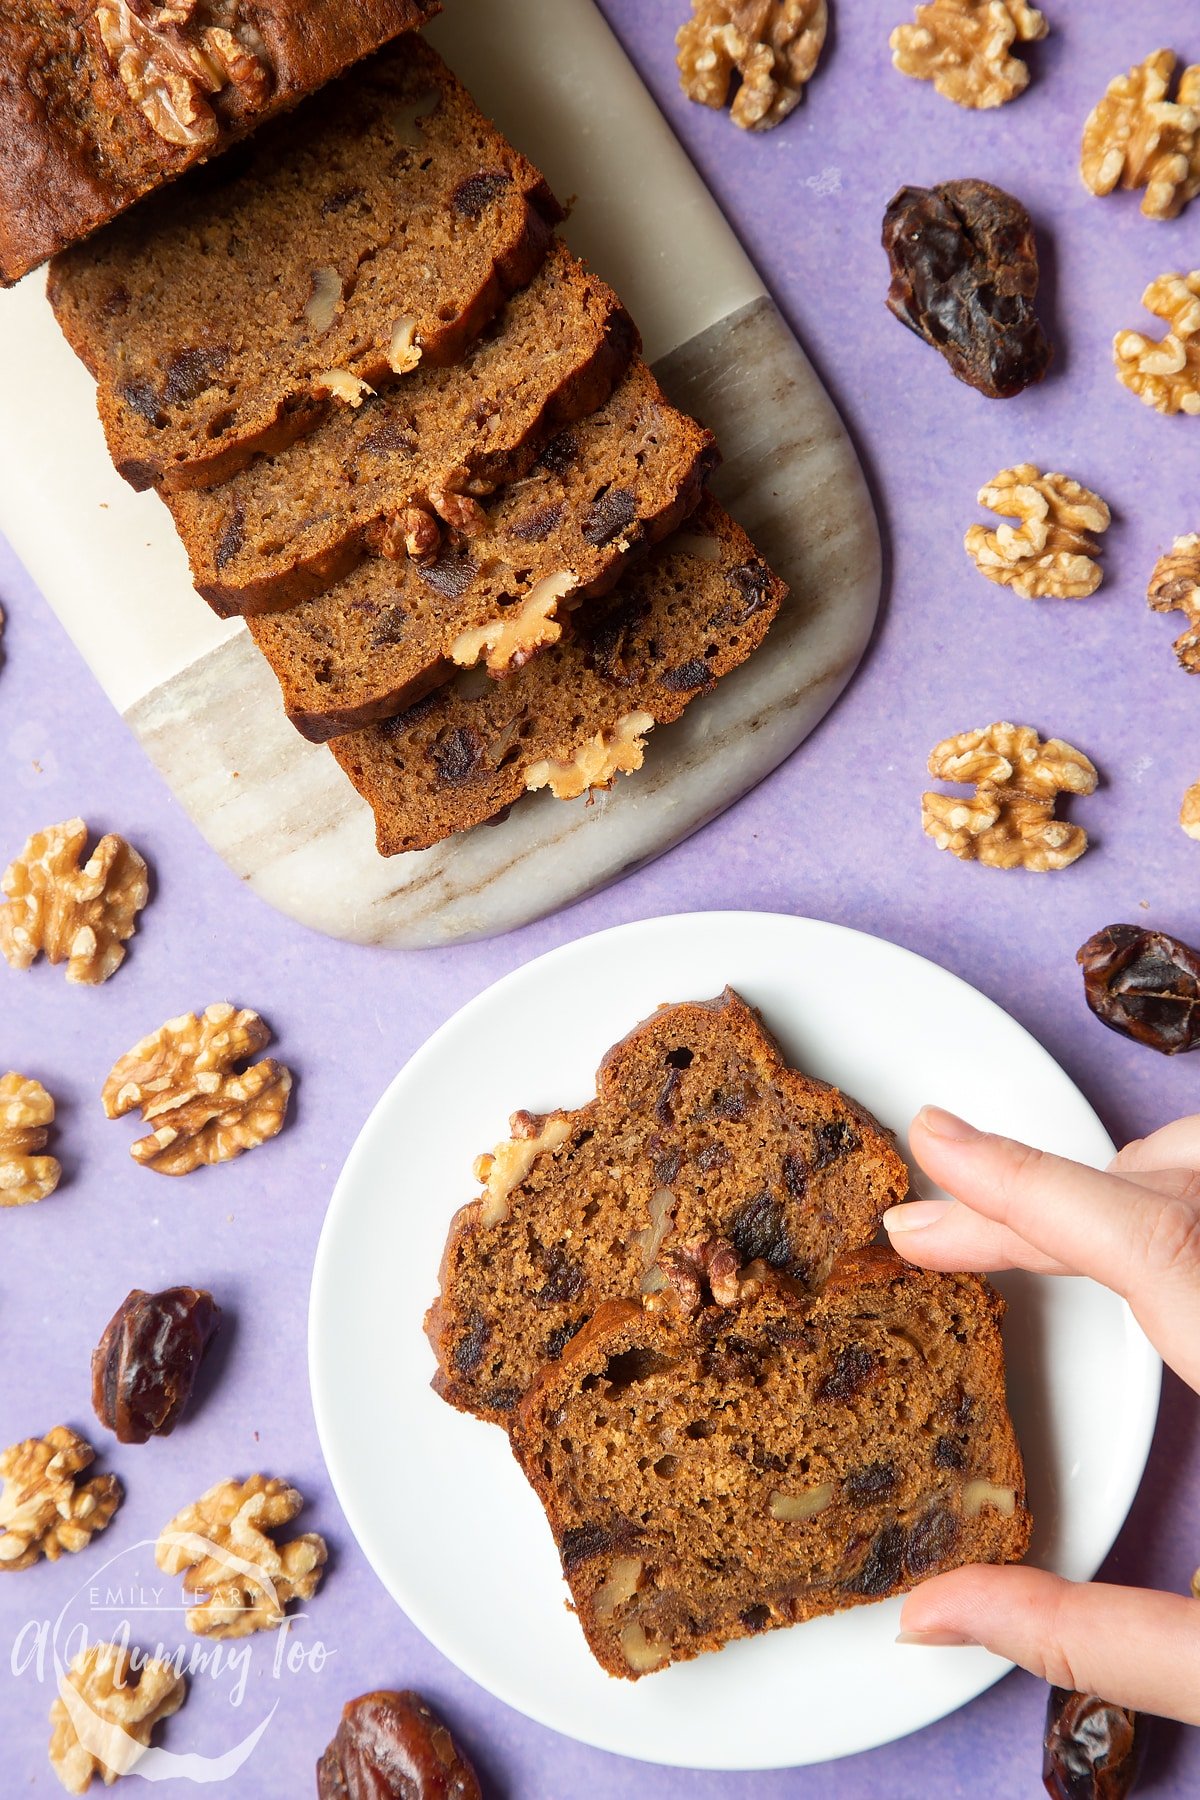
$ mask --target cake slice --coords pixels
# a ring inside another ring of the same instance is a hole
[[[0,7],[0,285],[9,285],[55,252],[80,239],[168,180],[218,153],[269,118],[287,109],[396,35],[424,24],[440,10],[438,0],[355,0],[354,5],[299,6],[289,0],[78,0],[5,0]]]
[[[513,1115],[513,1138],[475,1166],[485,1192],[459,1212],[451,1227],[441,1271],[441,1291],[425,1323],[439,1365],[433,1386],[449,1403],[485,1418],[507,1421],[544,1364],[554,1362],[600,1306],[660,1288],[659,1257],[681,1243],[719,1235],[805,1289],[820,1285],[841,1250],[870,1243],[885,1209],[904,1198],[908,1174],[890,1136],[865,1110],[833,1088],[790,1069],[754,1011],[731,989],[714,1001],[663,1006],[606,1055],[599,1072],[596,1098],[577,1110]]]
[[[712,436],[669,405],[647,367],[638,361],[603,409],[552,439],[528,478],[500,491],[480,536],[455,545],[446,543],[429,564],[370,557],[328,593],[249,620],[251,633],[279,679],[288,716],[305,736],[317,742],[396,715],[462,667],[485,661],[492,675],[508,674],[561,637],[563,619],[583,597],[602,592],[618,578],[629,553],[672,532],[697,505],[703,481],[718,460]]]
[[[920,1271],[881,1247],[841,1255],[815,1300],[756,1269],[741,1272],[730,1246],[707,1242],[663,1259],[672,1293],[607,1303],[537,1379],[512,1422],[511,1441],[519,1463],[544,1504],[587,1644],[608,1674],[633,1679],[740,1638],[901,1592],[929,1575],[967,1563],[1017,1561],[1028,1548],[1030,1529],[1020,1452],[1007,1411],[999,1297],[980,1276]]]
[[[472,536],[486,522],[477,498],[527,473],[554,430],[592,412],[608,398],[638,349],[637,333],[616,296],[556,239],[538,275],[510,300],[491,329],[455,365],[445,368],[418,366],[402,383],[371,397],[352,378],[340,388],[342,403],[313,431],[276,456],[260,458],[218,488],[163,493],[190,558],[198,591],[224,616],[270,610],[322,591],[350,572],[369,553],[429,552],[446,524]]]
[[[62,330],[98,381],[100,414],[116,468],[137,488],[209,486],[230,477],[258,451],[275,452],[314,427],[334,404],[329,378],[381,387],[420,366],[453,363],[543,260],[561,211],[538,171],[507,145],[433,49],[410,34],[253,139],[238,156],[220,160],[55,260],[48,291]]]
[[[434,692],[397,718],[334,739],[329,748],[375,814],[378,851],[384,856],[420,849],[497,816],[529,790],[547,787],[560,799],[572,799],[641,767],[648,731],[677,719],[691,701],[745,660],[761,642],[787,593],[737,525],[707,494],[687,526],[650,555],[622,571],[621,586],[573,620],[573,633],[500,682],[477,670]]]

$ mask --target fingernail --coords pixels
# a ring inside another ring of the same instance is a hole
[[[883,1216],[882,1224],[890,1235],[928,1228],[939,1223],[957,1203],[951,1200],[929,1200],[906,1203],[889,1209]]]
[[[918,1116],[923,1127],[933,1135],[955,1142],[969,1142],[982,1135],[977,1129],[956,1115],[939,1107],[926,1105],[922,1108]]]
[[[976,1640],[954,1632],[942,1630],[929,1630],[927,1631],[900,1631],[895,1640],[896,1644],[932,1647],[978,1647]]]

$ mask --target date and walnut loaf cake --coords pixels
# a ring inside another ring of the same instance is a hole
[[[368,554],[404,555],[422,548],[448,524],[468,536],[486,523],[478,498],[527,473],[553,432],[602,406],[640,348],[636,330],[615,294],[557,239],[531,283],[510,299],[491,328],[451,367],[419,366],[401,382],[373,396],[355,393],[308,434],[275,456],[262,456],[217,488],[162,492],[190,558],[197,589],[222,616],[262,612],[319,593],[349,573]]]
[[[396,715],[462,668],[485,660],[491,674],[511,673],[562,636],[563,621],[580,601],[603,592],[620,578],[630,554],[669,535],[694,509],[717,455],[711,435],[668,404],[650,371],[639,360],[603,408],[551,440],[528,477],[503,489],[486,508],[486,524],[478,536],[455,543],[447,536],[425,562],[370,557],[326,594],[248,620],[250,632],[279,680],[288,717],[307,738],[318,742]]]
[[[525,285],[540,266],[562,212],[539,172],[507,144],[430,46],[410,33],[224,159],[153,199],[53,262],[48,289],[60,326],[98,382],[100,414],[115,465],[134,486],[210,487],[244,468],[255,452],[274,452],[313,428],[338,401],[334,395],[396,382],[418,366],[456,362],[513,291]]]
[[[442,1264],[441,1291],[425,1323],[439,1365],[433,1386],[451,1405],[507,1423],[543,1365],[555,1362],[600,1306],[660,1289],[662,1253],[694,1239],[726,1237],[745,1261],[758,1259],[804,1291],[822,1284],[839,1253],[871,1242],[883,1212],[907,1192],[907,1171],[889,1136],[864,1109],[835,1090],[788,1067],[754,1011],[729,988],[716,1001],[663,1006],[607,1054],[599,1071],[596,1098],[576,1111],[513,1115],[513,1137],[476,1166],[485,1191],[455,1216]]]
[[[354,0],[354,4],[305,6],[290,0],[5,0],[0,7],[0,285],[9,285],[55,252],[81,239],[163,183],[219,152],[274,115],[289,108],[391,38],[424,24],[439,10],[438,0]]]
[[[678,718],[689,704],[747,659],[763,640],[787,591],[714,498],[706,494],[686,527],[622,573],[619,588],[572,619],[570,634],[502,680],[489,680],[480,669],[459,677],[400,716],[334,739],[328,747],[375,815],[377,846],[383,856],[424,848],[499,815],[528,791],[548,787],[558,799],[573,799],[641,768],[647,733]]]
[[[967,1563],[1018,1561],[1031,1534],[1020,1452],[1007,1411],[999,1297],[980,1276],[919,1271],[885,1248],[858,1249],[839,1255],[815,1299],[759,1265],[743,1269],[730,1245],[710,1240],[664,1254],[667,1289],[644,1300],[608,1300],[534,1381],[511,1422],[510,1439],[520,1465],[544,1504],[588,1646],[609,1674],[633,1679],[740,1638],[895,1594],[936,1572]]]

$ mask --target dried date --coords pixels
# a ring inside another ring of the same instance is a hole
[[[380,1691],[362,1696],[345,1705],[337,1733],[317,1765],[318,1800],[482,1800],[477,1775],[445,1725],[417,1693]]]
[[[1086,1001],[1093,1012],[1108,1028],[1169,1056],[1200,1048],[1200,953],[1168,934],[1118,923],[1096,933],[1078,950],[1076,960],[1082,966]]]
[[[1040,276],[1031,219],[1020,201],[982,180],[959,180],[931,188],[903,187],[889,204],[884,217],[883,242],[893,274],[886,304],[897,318],[941,353],[957,378],[991,397],[1011,397],[1045,376],[1052,352],[1034,306]]]
[[[1143,1759],[1148,1720],[1144,1716],[1093,1696],[1052,1687],[1048,1698],[1043,1765],[1043,1783],[1052,1800],[1124,1800],[1134,1787]]]
[[[220,1323],[220,1309],[207,1291],[179,1286],[156,1294],[133,1290],[112,1317],[92,1357],[93,1406],[100,1422],[124,1444],[142,1444],[152,1437],[170,1435],[190,1398],[202,1359]]]

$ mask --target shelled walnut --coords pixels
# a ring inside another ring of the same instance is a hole
[[[171,1663],[139,1655],[136,1670],[130,1652],[120,1643],[96,1643],[78,1653],[69,1665],[51,1709],[50,1763],[64,1789],[74,1795],[86,1794],[95,1775],[108,1786],[132,1771],[148,1749],[155,1725],[179,1710],[186,1698],[188,1684]]]
[[[133,103],[140,109],[153,131],[167,142],[187,146],[215,143],[220,127],[210,99],[230,87],[249,108],[261,105],[271,90],[272,76],[263,39],[250,23],[240,21],[238,0],[168,0],[168,4],[131,4],[129,0],[95,0],[96,26],[106,55]]]
[[[1180,665],[1190,673],[1200,673],[1200,533],[1175,538],[1170,552],[1160,557],[1153,570],[1147,593],[1148,602],[1154,610],[1164,613],[1179,611],[1187,615],[1188,627],[1175,641],[1174,649]]]
[[[291,1086],[290,1071],[269,1058],[239,1073],[236,1066],[254,1056],[270,1040],[270,1029],[256,1013],[219,1002],[201,1013],[172,1018],[116,1062],[103,1087],[102,1098],[106,1116],[116,1119],[139,1107],[152,1133],[132,1144],[131,1155],[140,1163],[167,1175],[184,1175],[201,1166],[228,1160],[276,1136],[284,1123]]]
[[[1189,837],[1200,840],[1200,779],[1185,791],[1180,811],[1180,826]]]
[[[1163,48],[1112,81],[1085,124],[1081,150],[1081,174],[1086,186],[1096,195],[1108,195],[1117,187],[1145,190],[1141,210],[1148,218],[1174,219],[1200,190],[1200,64],[1184,70],[1175,102],[1167,98],[1177,59],[1171,51]]]
[[[185,1573],[184,1594],[200,1602],[186,1613],[187,1627],[197,1635],[218,1638],[242,1637],[280,1625],[292,1599],[310,1600],[319,1585],[327,1555],[324,1539],[308,1532],[281,1546],[270,1535],[292,1521],[303,1508],[302,1496],[285,1482],[258,1474],[241,1483],[231,1479],[218,1484],[175,1516],[160,1535],[156,1550],[157,1566],[168,1574]]]
[[[109,979],[125,957],[125,944],[134,933],[138,915],[149,897],[145,860],[122,838],[112,833],[103,837],[82,869],[79,864],[89,834],[83,819],[76,818],[33,834],[5,873],[1,885],[7,900],[0,908],[0,950],[12,967],[26,971],[43,951],[51,963],[67,962],[67,981],[94,985]]]
[[[1106,532],[1111,521],[1110,509],[1098,495],[1060,473],[1043,474],[1028,462],[1002,471],[977,494],[978,502],[1003,516],[1020,519],[1019,527],[1003,524],[993,529],[977,523],[967,530],[964,546],[982,575],[1026,598],[1052,597],[1075,598],[1090,596],[1101,585],[1102,571],[1097,559],[1099,548],[1091,534]]]
[[[318,1800],[405,1800],[482,1800],[477,1774],[448,1729],[418,1693],[379,1691],[361,1696],[345,1706],[336,1734],[316,1768]]]
[[[1030,77],[1028,65],[1012,53],[1014,45],[1044,39],[1050,27],[1042,13],[1022,0],[931,0],[915,8],[915,23],[896,26],[889,40],[894,66],[905,75],[932,82],[937,93],[961,106],[974,109],[993,108],[1012,100],[1027,87]]]
[[[764,130],[780,124],[798,105],[818,63],[828,28],[827,0],[692,0],[692,17],[681,26],[676,37],[682,89],[689,99],[719,110],[729,105],[732,120],[743,129]]]
[[[0,1208],[18,1206],[42,1200],[56,1190],[61,1174],[60,1165],[54,1157],[37,1153],[44,1150],[55,1114],[55,1102],[39,1082],[9,1071],[0,1080]]]
[[[75,1478],[93,1463],[95,1454],[90,1444],[66,1426],[56,1426],[43,1438],[27,1439],[0,1452],[0,1572],[30,1568],[42,1555],[54,1562],[64,1553],[78,1553],[108,1524],[121,1502],[123,1492],[115,1475],[102,1475],[82,1484]]]
[[[189,1401],[204,1356],[219,1327],[221,1313],[210,1292],[178,1286],[155,1294],[133,1289],[114,1314],[92,1356],[92,1399],[98,1420],[124,1444],[141,1444],[153,1436],[169,1436]]]
[[[1097,785],[1098,774],[1088,758],[1058,738],[1043,742],[1032,728],[1000,722],[980,730],[966,732],[943,741],[930,753],[928,772],[939,780],[974,785],[976,792],[969,800],[929,791],[923,796],[922,825],[938,846],[964,860],[976,860],[988,866],[1046,872],[1059,870],[1074,862],[1088,848],[1085,830],[1057,819],[1053,814],[1058,793],[1091,794]]]
[[[1152,282],[1141,298],[1143,307],[1167,324],[1168,330],[1161,340],[1152,340],[1133,330],[1118,331],[1113,343],[1117,378],[1146,404],[1164,414],[1200,415],[1200,269],[1187,274],[1167,274]]]

